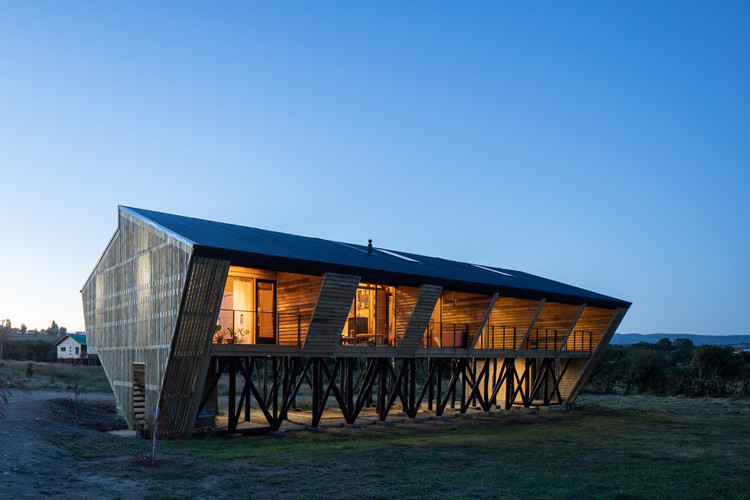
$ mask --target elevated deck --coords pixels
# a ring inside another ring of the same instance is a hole
[[[386,358],[403,359],[407,358],[424,359],[438,358],[443,359],[538,359],[542,358],[573,359],[589,358],[593,354],[589,351],[582,351],[564,350],[560,351],[544,350],[522,350],[518,351],[505,349],[436,348],[418,348],[413,356],[398,356],[396,348],[388,346],[352,346],[342,345],[335,348],[330,357],[335,358]],[[241,344],[212,344],[210,350],[210,356],[261,357],[302,357],[307,358],[300,347],[292,345]]]

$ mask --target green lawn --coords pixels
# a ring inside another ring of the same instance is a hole
[[[300,498],[391,498],[420,497],[457,498],[750,498],[750,400],[712,400],[634,396],[585,396],[580,397],[574,411],[562,413],[541,412],[531,415],[511,413],[408,424],[295,432],[283,436],[219,437],[159,442],[156,467],[145,466],[135,458],[151,451],[145,441],[84,436],[65,445],[79,459],[82,470],[115,462],[125,476],[138,475],[148,487],[147,497],[247,497],[253,494],[263,497]]]

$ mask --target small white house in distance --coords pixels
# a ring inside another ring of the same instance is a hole
[[[86,350],[86,336],[79,334],[67,334],[55,344],[56,348],[57,358],[59,360],[71,360],[73,359],[80,360],[88,358]]]

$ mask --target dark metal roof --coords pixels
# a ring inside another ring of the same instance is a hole
[[[66,335],[56,342],[55,345],[56,346],[69,337],[75,341],[82,345],[86,345],[87,343],[87,339],[86,335],[78,334],[66,334]]]
[[[128,207],[120,208],[192,244],[196,255],[227,259],[235,265],[303,273],[321,274],[325,272],[336,272],[356,275],[368,282],[414,285],[425,283],[441,285],[444,289],[480,293],[500,292],[500,295],[536,299],[546,298],[553,301],[604,307],[629,307],[628,302],[519,271],[460,262],[392,250],[374,248],[370,253],[367,246],[345,243],[187,217]]]

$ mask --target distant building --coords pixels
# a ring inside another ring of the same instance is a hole
[[[79,360],[88,359],[87,348],[87,340],[85,335],[73,334],[67,334],[55,344],[56,352],[58,360]]]

